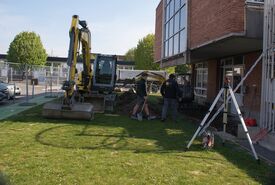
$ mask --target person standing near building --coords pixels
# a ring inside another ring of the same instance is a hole
[[[161,93],[164,99],[164,104],[163,104],[161,120],[162,121],[164,122],[166,120],[168,107],[170,106],[172,110],[172,117],[174,122],[178,121],[177,120],[177,114],[178,102],[178,98],[181,98],[181,96],[177,81],[174,79],[176,78],[174,74],[170,74],[169,77],[169,79],[164,82],[161,87]]]
[[[137,119],[137,112],[140,106],[143,106],[144,103],[144,110],[146,115],[148,119],[150,119],[149,108],[148,109],[147,96],[147,87],[146,83],[148,75],[148,74],[144,72],[141,74],[141,78],[137,83],[137,91],[136,89],[137,97],[137,101],[133,109],[131,118],[133,119]]]

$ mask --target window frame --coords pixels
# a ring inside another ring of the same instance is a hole
[[[194,88],[195,96],[200,97],[207,98],[207,94],[208,76],[208,64],[206,63],[199,63],[195,65],[196,77],[195,86]]]
[[[264,4],[264,0],[246,0],[246,3],[253,3]]]
[[[163,25],[164,30],[163,39],[163,58],[167,58],[186,52],[187,48],[187,10],[187,1],[185,0],[167,0],[164,4],[165,17]],[[177,40],[178,45],[175,49],[174,47],[174,39],[178,34],[178,42]],[[173,41],[171,46],[170,44],[170,40],[172,39]],[[183,18],[186,20],[182,21],[182,19]],[[179,21],[176,24],[175,21]],[[183,37],[182,34],[186,34]],[[178,6],[180,7],[176,7],[176,5]],[[182,26],[183,24],[184,22],[184,26]],[[170,12],[172,11],[173,13]]]

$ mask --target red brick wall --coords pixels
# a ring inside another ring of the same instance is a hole
[[[230,34],[228,33],[244,32],[244,18],[245,4],[245,0],[189,0],[189,24],[190,38],[189,36],[190,41],[189,46],[191,49],[198,46],[210,41],[221,37]]]
[[[162,42],[162,25],[163,9],[163,0],[159,3],[159,4],[156,10],[156,14],[155,29],[155,36],[154,53],[154,59],[155,61],[159,61],[161,58]]]
[[[212,102],[215,98],[217,94],[218,81],[219,75],[218,77],[218,72],[217,61],[215,60],[210,60],[212,61],[208,61],[208,75],[207,92],[207,100],[208,102]]]
[[[247,87],[247,91],[244,95],[244,107],[249,110],[252,111],[260,111],[261,93],[261,89],[262,69],[262,63],[260,62],[255,68],[252,72],[248,77],[244,83]],[[258,58],[260,54],[258,53],[251,53],[246,55],[245,56],[244,62],[245,66],[245,74],[255,62]],[[256,90],[254,93],[254,89],[253,84],[257,85],[256,86]]]

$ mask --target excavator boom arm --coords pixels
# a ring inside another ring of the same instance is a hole
[[[69,67],[67,78],[67,79],[64,83],[62,89],[65,90],[65,97],[67,100],[67,102],[71,102],[70,99],[72,98],[74,91],[75,79],[76,71],[76,65],[80,57],[79,54],[79,49],[81,45],[82,47],[82,52],[83,62],[82,60],[83,66],[83,70],[81,74],[81,78],[80,83],[77,84],[78,86],[81,90],[86,89],[90,89],[92,76],[90,60],[91,44],[91,35],[90,31],[87,26],[86,21],[80,21],[77,15],[74,15],[72,18],[71,26],[69,34],[70,36],[70,41],[67,64]],[[77,25],[81,25],[82,27],[80,30]]]
[[[66,81],[63,84],[62,89],[65,90],[65,94],[62,105],[55,102],[51,102],[44,105],[42,115],[47,118],[55,118],[76,119],[80,119],[89,120],[93,119],[93,105],[89,103],[78,103],[73,101],[74,97],[75,87],[75,76],[77,72],[76,65],[80,58],[79,51],[80,46],[82,46],[82,52],[84,61],[83,64],[84,71],[81,73],[85,79],[84,81],[82,80],[80,85],[83,85],[86,89],[91,83],[91,67],[90,62],[91,36],[90,32],[85,21],[79,21],[78,15],[73,15],[69,34],[70,36],[70,42],[68,56],[67,64],[69,68]],[[77,26],[81,25],[81,29]]]

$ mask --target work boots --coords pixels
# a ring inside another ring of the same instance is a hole
[[[147,116],[147,120],[152,120],[156,119],[156,116]]]

